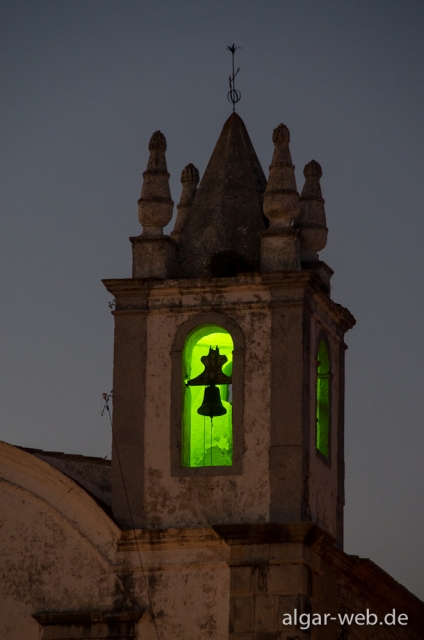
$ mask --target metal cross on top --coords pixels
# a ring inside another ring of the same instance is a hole
[[[236,50],[241,48],[234,44],[230,46],[227,46],[227,50],[231,51],[232,55],[232,74],[229,78],[230,91],[228,92],[227,97],[228,101],[232,102],[233,106],[233,113],[235,110],[235,104],[240,101],[241,97],[241,92],[235,89],[235,78],[240,70],[239,67],[235,73],[234,68],[234,55]]]

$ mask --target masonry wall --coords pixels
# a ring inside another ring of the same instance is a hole
[[[214,531],[136,532],[138,542],[134,543],[134,532],[122,532],[85,491],[70,479],[35,456],[0,442],[0,637],[4,640],[43,640],[49,638],[76,639],[99,638],[157,640],[157,628],[161,640],[193,640],[224,639],[228,637],[230,572],[227,562],[228,551],[225,544]],[[154,609],[156,627],[150,613]]]
[[[136,527],[159,528],[247,522],[300,522],[314,520],[330,532],[342,543],[341,533],[344,478],[342,460],[343,452],[338,443],[343,434],[343,413],[340,397],[342,371],[338,357],[344,347],[343,334],[351,319],[347,311],[331,302],[309,272],[287,274],[251,275],[221,279],[151,282],[136,279],[105,281],[106,286],[116,297],[116,312],[114,383],[114,434],[112,506],[115,516],[124,528]],[[226,319],[241,333],[243,346],[236,349],[243,362],[244,376],[234,386],[233,435],[242,442],[239,448],[234,446],[234,467],[182,469],[179,444],[182,410],[181,354],[184,342],[180,340],[182,329],[211,322],[212,315],[218,325]],[[332,402],[331,459],[327,465],[316,455],[315,428],[316,346],[321,332],[328,336],[332,361]],[[235,421],[237,397],[241,400],[240,422]],[[339,325],[344,313],[349,316],[345,329]],[[179,381],[175,386],[175,371],[179,369]],[[179,335],[179,353],[174,345]]]
[[[1,501],[0,534],[0,637],[5,640],[44,640],[58,638],[65,640],[107,639],[178,640],[363,640],[420,640],[424,626],[424,604],[369,561],[349,556],[334,548],[334,539],[312,523],[281,524],[265,523],[157,530],[121,531],[80,486],[46,463],[19,449],[0,443],[0,497]],[[301,630],[299,621],[283,625],[284,614],[363,613],[368,609],[380,617],[394,610],[408,615],[408,626],[351,626],[346,634],[338,624],[321,625]]]
[[[268,473],[269,463],[270,383],[270,314],[267,305],[267,291],[243,291],[217,294],[213,291],[181,294],[171,300],[167,297],[151,296],[147,325],[145,447],[144,523],[148,527],[191,526],[223,522],[266,521],[269,517],[269,484]],[[244,396],[242,429],[244,442],[242,474],[232,475],[220,475],[218,469],[206,470],[202,475],[184,477],[184,470],[178,478],[171,475],[170,429],[171,425],[171,351],[178,328],[187,320],[210,310],[223,314],[237,323],[243,334],[246,346],[244,357],[244,388],[239,390]]]
[[[424,604],[416,598],[370,561],[348,556],[334,547],[334,540],[317,527],[306,524],[220,527],[216,528],[230,546],[231,590],[230,640],[419,640],[424,626]],[[408,616],[406,625],[384,623],[384,617],[395,610]],[[351,616],[363,613],[365,619],[367,609],[378,617],[375,625],[361,624],[362,619],[352,620]],[[350,624],[338,619],[339,613],[350,617]]]

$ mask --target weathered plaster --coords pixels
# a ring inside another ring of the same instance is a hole
[[[409,615],[410,624],[402,628],[354,627],[356,640],[419,640],[424,618],[423,604],[372,563],[352,557],[334,549],[334,539],[312,523],[281,524],[265,523],[230,524],[210,527],[120,531],[89,495],[71,480],[43,461],[22,450],[0,443],[0,497],[2,508],[0,518],[0,637],[5,640],[75,639],[136,637],[140,640],[228,640],[263,640],[277,637],[281,640],[297,637],[310,640],[339,640],[340,627],[315,628],[311,634],[303,633],[297,628],[282,628],[282,615],[293,610],[320,612],[363,612],[367,607],[381,615],[395,608]]]
[[[132,279],[105,281],[105,285],[116,298],[116,351],[122,354],[115,362],[114,380],[120,394],[114,409],[115,428],[122,466],[130,477],[127,486],[135,522],[147,527],[198,526],[214,523],[316,521],[340,539],[340,511],[343,481],[337,456],[338,428],[332,430],[333,465],[323,471],[317,463],[315,441],[315,342],[318,329],[339,346],[345,331],[355,322],[349,312],[333,302],[324,292],[321,278],[314,271],[242,275],[232,278],[150,281]],[[192,323],[212,313],[221,314],[237,324],[244,338],[244,385],[241,427],[235,424],[236,436],[243,439],[242,460],[236,455],[232,475],[230,469],[178,470],[181,405],[172,378],[172,367],[178,367],[174,343],[185,322]],[[113,500],[115,517],[125,526],[129,527],[123,490],[117,482]],[[339,414],[338,383],[333,380],[333,414]],[[143,316],[143,328],[136,328],[138,313]],[[335,378],[339,375],[337,361],[334,365]],[[113,465],[117,469],[117,456],[115,451]],[[141,458],[135,463],[135,450]],[[143,358],[138,344],[143,344]]]
[[[243,413],[244,447],[243,475],[203,477],[173,477],[171,473],[171,457],[169,432],[171,423],[170,393],[171,385],[171,353],[176,332],[179,326],[191,317],[186,313],[151,313],[148,318],[147,341],[145,446],[145,503],[146,525],[157,527],[201,525],[221,521],[247,521],[258,518],[265,520],[267,516],[267,498],[266,481],[268,462],[268,440],[266,420],[268,390],[265,384],[270,375],[260,376],[266,366],[266,354],[269,349],[266,345],[269,340],[269,324],[264,311],[246,313],[240,309],[226,314],[239,325],[249,347],[245,352],[244,383],[244,397],[255,399],[255,403],[246,400]],[[228,299],[223,299],[220,304],[228,306]],[[255,410],[259,403],[261,413]],[[189,298],[187,306],[192,306]]]
[[[5,640],[40,639],[41,628],[34,618],[46,624],[44,637],[55,637],[50,633],[61,633],[63,638],[109,637],[104,635],[108,620],[118,624],[119,620],[140,618],[139,637],[148,640],[156,639],[156,629],[149,614],[151,602],[162,640],[173,637],[195,640],[227,637],[229,609],[228,599],[229,569],[226,561],[228,554],[226,545],[213,530],[199,531],[137,532],[139,547],[134,545],[133,532],[121,532],[90,496],[70,479],[35,456],[0,442],[0,498],[2,506],[0,522],[0,637]],[[90,615],[95,629],[87,635],[81,635],[85,626],[77,620],[84,620]],[[149,599],[146,594],[146,584],[149,590]]]
[[[35,456],[0,442],[0,501],[2,505],[0,536],[0,600],[6,599],[16,604],[1,607],[0,620],[1,637],[13,640],[24,636],[29,639],[39,637],[38,626],[31,617],[33,613],[47,609],[60,610],[112,606],[111,595],[114,579],[111,565],[120,531],[88,494],[71,480]],[[27,612],[17,623],[17,613],[22,611],[23,606]]]

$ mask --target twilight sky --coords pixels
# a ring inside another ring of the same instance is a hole
[[[302,167],[313,158],[322,164],[329,240],[321,256],[334,270],[332,298],[352,311],[358,323],[347,335],[346,424],[346,552],[370,558],[417,595],[424,599],[424,507],[423,502],[424,404],[423,347],[424,128],[424,3],[418,0],[261,0],[142,0],[3,0],[0,7],[1,164],[0,179],[0,277],[1,283],[0,438],[12,444],[105,457],[111,449],[109,420],[100,417],[101,393],[112,388],[113,321],[101,278],[131,276],[131,247],[127,237],[142,232],[137,219],[137,205],[150,135],[159,128],[167,137],[172,197],[179,202],[181,169],[192,161],[202,174],[224,123],[231,111],[226,98],[232,56],[225,48],[234,42],[244,48],[237,52],[238,85],[243,97],[238,107],[267,176],[272,154],[272,131],[281,121],[289,127],[299,191],[303,184]]]

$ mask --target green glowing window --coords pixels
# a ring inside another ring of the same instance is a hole
[[[183,376],[184,384],[182,446],[182,467],[190,467],[231,466],[233,461],[232,411],[232,366],[234,345],[230,334],[220,326],[211,324],[199,327],[192,332],[186,340],[183,352]],[[214,385],[214,375],[207,375],[212,370],[218,373]]]
[[[329,356],[327,346],[322,339],[319,344],[318,355],[317,380],[317,387],[316,391],[317,395],[316,404],[316,447],[325,457],[329,458],[330,436],[330,381],[331,377]]]

